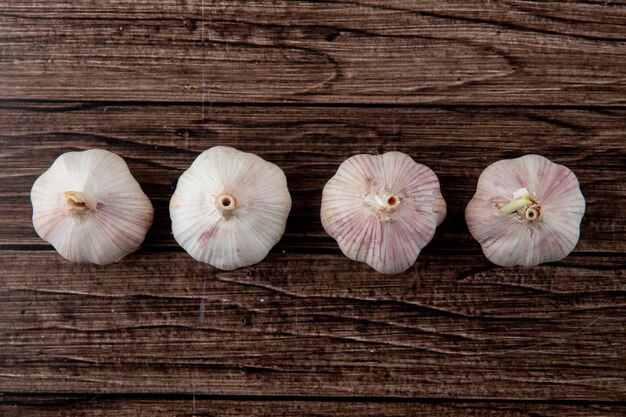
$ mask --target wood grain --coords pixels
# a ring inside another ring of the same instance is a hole
[[[530,152],[539,153],[570,167],[578,176],[587,204],[578,250],[586,252],[626,252],[626,208],[614,202],[626,199],[625,173],[626,161],[626,110],[475,109],[469,108],[302,108],[214,107],[203,110],[201,106],[0,105],[0,143],[3,160],[0,173],[0,244],[9,245],[45,244],[32,229],[29,195],[33,181],[63,152],[93,148],[108,149],[124,157],[156,208],[154,225],[145,245],[178,247],[171,235],[168,204],[178,178],[199,153],[211,146],[221,144],[256,153],[285,169],[293,202],[293,206],[285,237],[276,251],[338,251],[336,244],[323,230],[318,216],[323,186],[344,159],[355,153],[376,153],[394,150],[407,152],[418,161],[431,167],[439,175],[449,214],[426,250],[465,250],[480,252],[480,247],[468,233],[464,218],[464,208],[474,192],[478,178],[484,168],[499,159],[517,157]]]
[[[626,293],[624,286],[624,258],[605,257],[571,257],[562,262],[529,269],[494,267],[480,255],[422,256],[409,273],[382,278],[368,267],[337,255],[272,254],[260,265],[226,273],[194,261],[185,253],[137,253],[106,267],[70,264],[53,252],[0,251],[4,274],[0,282],[0,323],[3,351],[0,367],[0,384],[5,392],[153,393],[231,395],[395,396],[399,397],[622,400],[626,399],[626,353],[623,346]]]
[[[273,0],[113,0],[105,2],[82,0],[0,0],[0,415],[332,416],[614,416],[626,414],[626,207],[626,21],[626,0],[531,1]],[[294,202],[285,237],[261,264],[225,273],[191,259],[172,239],[167,205],[178,178],[200,152],[213,145],[228,145],[257,154],[285,169]],[[343,160],[355,153],[380,153],[393,150],[406,152],[438,173],[449,214],[412,269],[398,276],[383,276],[344,257],[322,228],[318,216],[322,188]],[[156,207],[155,222],[142,249],[116,264],[103,267],[67,263],[32,229],[29,193],[33,182],[63,152],[103,147],[121,155]],[[577,249],[565,260],[533,268],[499,268],[488,262],[466,229],[463,212],[482,170],[493,161],[537,152],[574,170],[588,204]]]
[[[398,0],[298,1],[258,1],[151,0],[94,2],[86,0],[70,1],[36,1],[4,0],[0,2],[0,96],[5,99],[86,100],[183,102],[314,103],[409,103],[555,105],[587,105],[622,106],[626,104],[626,9],[624,1],[537,2],[533,1],[430,1],[410,2]]]
[[[176,416],[199,417],[220,416],[227,417],[244,415],[254,417],[271,417],[334,416],[384,417],[415,416],[450,417],[462,415],[469,417],[554,417],[567,416],[571,417],[622,416],[626,413],[626,406],[607,404],[581,404],[571,405],[549,404],[466,402],[411,403],[393,402],[347,402],[291,399],[291,401],[281,400],[267,401],[251,399],[223,400],[208,400],[200,396],[189,394],[186,398],[157,396],[62,396],[28,397],[8,395],[0,398],[0,412],[4,417],[47,416],[97,417],[102,416]]]

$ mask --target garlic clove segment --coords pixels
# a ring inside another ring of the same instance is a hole
[[[174,238],[193,258],[224,270],[231,270],[257,263],[266,257],[270,250],[282,237],[291,207],[291,200],[284,172],[277,166],[255,155],[224,146],[217,146],[204,151],[181,176],[170,202],[170,213]]]
[[[476,192],[466,208],[465,217],[471,234],[481,245],[484,253],[491,262],[501,266],[531,266],[563,259],[573,250],[579,239],[580,224],[585,211],[585,200],[582,194],[575,174],[565,166],[554,163],[540,155],[530,154],[514,159],[497,161],[485,169],[479,178]]]
[[[39,236],[50,243],[65,258],[74,262],[105,265],[119,260],[140,247],[152,222],[153,216],[152,204],[130,172],[124,160],[119,156],[106,150],[92,149],[87,151],[65,153],[58,157],[49,169],[36,180],[31,191],[34,227]]]
[[[341,164],[336,174],[328,181],[323,190],[321,209],[321,221],[326,232],[337,241],[342,252],[351,259],[366,263],[379,272],[387,274],[404,272],[414,264],[422,248],[430,242],[438,226],[446,216],[446,204],[441,194],[438,178],[430,168],[416,162],[409,156],[400,152],[389,152],[381,155],[360,154],[351,157]]]

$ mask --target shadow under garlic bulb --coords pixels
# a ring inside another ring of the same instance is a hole
[[[543,156],[531,154],[519,158],[497,161],[485,169],[479,178],[476,193],[467,206],[465,213],[467,223],[471,234],[481,245],[484,253],[491,262],[501,266],[532,266],[565,258],[574,248],[579,239],[580,224],[585,211],[585,201],[574,173],[566,167],[552,162]]]
[[[446,204],[441,194],[438,178],[430,168],[416,162],[409,156],[400,152],[389,152],[382,155],[363,154],[352,156],[341,164],[337,172],[324,187],[321,208],[321,218],[323,227],[330,236],[337,240],[339,247],[346,256],[354,260],[367,263],[379,273],[392,274],[403,272],[414,264],[422,248],[430,242],[438,226],[446,216]]]
[[[285,175],[279,167],[253,154],[242,152],[230,147],[216,146],[202,153],[180,177],[170,203],[170,213],[174,238],[193,258],[224,270],[231,270],[257,263],[266,257],[270,250],[282,237],[291,207],[291,200]]]
[[[139,248],[152,222],[153,216],[153,208],[150,201],[130,172],[124,160],[116,154],[100,149],[93,149],[85,151],[65,153],[58,157],[49,169],[36,180],[31,191],[31,199],[33,207],[33,223],[36,231],[41,238],[47,241],[65,258],[73,262],[98,264],[103,265],[115,262]]]

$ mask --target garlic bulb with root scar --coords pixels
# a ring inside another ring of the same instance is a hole
[[[422,248],[430,242],[438,226],[446,216],[446,204],[441,194],[438,178],[433,171],[424,165],[417,163],[409,156],[400,152],[389,152],[378,156],[365,154],[352,156],[341,164],[337,172],[324,187],[321,208],[321,221],[326,232],[337,241],[342,252],[351,259],[368,264],[378,272],[392,274],[403,272],[414,264]]]
[[[150,201],[130,172],[124,160],[119,155],[100,149],[92,149],[86,151],[65,153],[58,157],[49,169],[36,180],[31,191],[31,199],[33,207],[33,223],[36,231],[41,238],[49,242],[65,258],[74,262],[105,265],[119,260],[140,247],[152,222],[153,216],[153,208]]]
[[[253,154],[242,152],[230,147],[216,146],[202,153],[180,177],[170,203],[170,213],[174,238],[193,258],[224,270],[231,270],[257,263],[266,257],[270,250],[282,237],[291,207],[291,200],[285,175],[279,167]]]
[[[466,208],[465,215],[470,232],[481,245],[484,253],[491,262],[501,266],[532,266],[565,258],[574,248],[579,239],[580,225],[585,209],[585,201],[574,173],[566,167],[552,162],[543,156],[531,154],[515,159],[497,161],[485,169],[479,178],[476,193]]]

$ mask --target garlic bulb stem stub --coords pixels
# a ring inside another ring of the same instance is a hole
[[[382,195],[375,195],[375,199],[379,206],[381,208],[385,210],[390,211],[398,207],[400,200],[397,196],[393,195],[388,192],[383,192]]]
[[[64,205],[70,212],[77,213],[83,213],[89,211],[85,200],[81,193],[73,191],[67,191],[63,193],[65,198]]]
[[[237,208],[237,203],[236,199],[232,195],[226,194],[219,194],[215,199],[215,203],[219,210],[223,213],[231,212]]]

